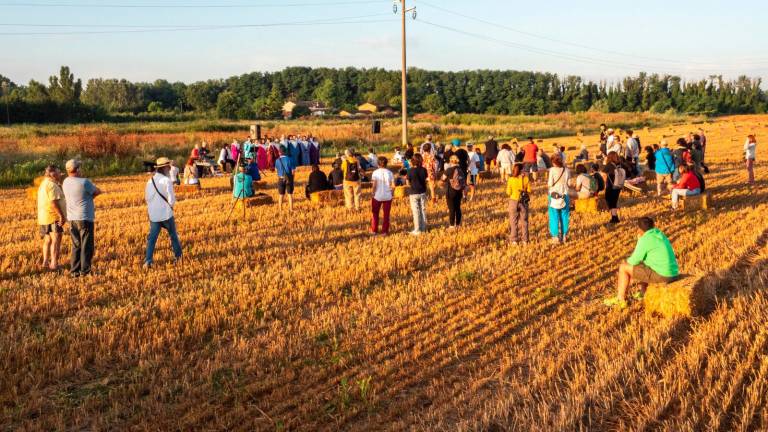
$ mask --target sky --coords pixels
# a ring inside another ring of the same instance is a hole
[[[288,66],[377,67],[400,69],[400,16],[393,14],[393,1],[387,0],[0,0],[0,73],[23,85],[31,79],[45,82],[62,65],[68,65],[78,78],[123,78],[133,81],[163,80],[188,82],[233,76],[256,71],[276,71]],[[500,0],[405,0],[418,11],[416,19],[408,18],[408,66],[432,70],[504,69],[544,71],[612,82],[641,71],[676,74],[688,79],[700,79],[716,73],[731,78],[743,75],[768,79],[768,8],[763,0],[638,0],[554,0],[538,1]]]

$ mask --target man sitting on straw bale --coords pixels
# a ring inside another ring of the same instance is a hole
[[[660,283],[667,284],[675,281],[679,275],[679,270],[673,249],[669,240],[659,229],[655,228],[653,219],[641,216],[638,220],[638,227],[642,234],[640,235],[634,251],[627,261],[621,264],[619,268],[617,290],[617,296],[609,298],[604,301],[605,306],[617,306],[622,309],[627,306],[626,292],[629,285],[634,279],[640,286],[639,292],[635,294],[634,298],[639,300],[643,298],[647,285]]]

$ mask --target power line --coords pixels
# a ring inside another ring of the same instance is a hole
[[[209,27],[213,28],[228,27],[245,27],[254,26],[254,24],[222,24],[188,25],[163,24],[153,25],[132,25],[110,24],[52,24],[30,23],[0,23],[0,27],[20,27],[43,28],[117,28],[140,29],[183,29],[188,28],[193,29],[197,29]],[[319,23],[342,20],[352,20],[374,18],[391,17],[391,14],[386,13],[384,14],[374,14],[344,17],[328,18],[304,21],[300,21],[297,23]],[[271,25],[281,25],[281,23],[269,24]],[[298,22],[292,22],[289,24],[295,24]]]
[[[353,24],[364,24],[373,23],[392,22],[392,19],[360,20],[356,20],[353,18],[338,18],[335,20],[318,20],[291,22],[256,24],[226,25],[184,26],[174,27],[174,26],[154,28],[144,28],[120,30],[88,31],[50,32],[0,32],[0,36],[25,36],[48,35],[73,35],[106,34],[141,33],[166,32],[200,31],[213,30],[220,30],[250,28],[263,28],[287,26],[307,26]]]
[[[645,65],[630,63],[621,63],[590,57],[564,53],[540,48],[529,45],[517,43],[484,35],[455,29],[444,25],[434,23],[420,19],[418,22],[441,29],[492,42],[518,49],[557,58],[596,65],[625,69],[639,69],[649,71],[656,71],[662,73],[667,73],[671,70],[675,70],[687,72],[694,72],[698,70],[692,68],[677,68],[673,67],[662,69]],[[755,70],[763,70],[763,68],[752,69]]]
[[[0,7],[48,7],[71,8],[270,8],[303,7],[338,6],[382,3],[378,0],[360,0],[358,1],[341,1],[319,2],[287,3],[253,4],[146,4],[94,3],[95,4],[84,3],[0,3]]]
[[[421,4],[444,12],[450,14],[513,32],[531,37],[571,46],[595,51],[618,56],[627,57],[644,60],[648,60],[685,65],[693,64],[708,65],[711,63],[703,62],[675,60],[662,58],[642,56],[625,53],[563,40],[518,29],[455,11],[420,0]],[[760,63],[768,61],[768,59],[751,60],[751,61]]]

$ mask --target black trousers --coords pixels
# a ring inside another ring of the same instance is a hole
[[[450,226],[460,226],[462,219],[461,204],[463,196],[462,191],[458,191],[449,186],[446,189],[446,196],[447,204],[449,212],[449,222]]]
[[[70,230],[72,242],[71,267],[70,272],[77,275],[85,275],[90,273],[92,260],[94,252],[94,223],[90,221],[70,221]]]

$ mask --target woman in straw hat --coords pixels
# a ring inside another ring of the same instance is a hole
[[[182,256],[182,248],[179,240],[175,223],[173,209],[176,202],[172,181],[169,177],[171,161],[165,157],[160,157],[156,162],[154,175],[147,181],[145,189],[145,196],[150,224],[144,267],[149,269],[153,264],[153,256],[156,242],[161,230],[165,229],[169,234],[176,262],[180,261]]]

